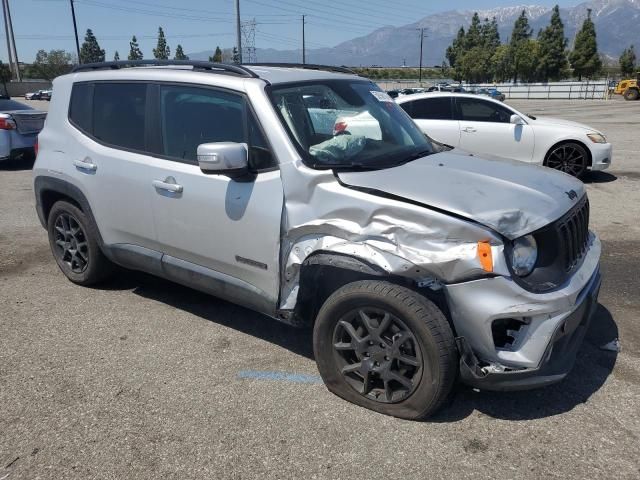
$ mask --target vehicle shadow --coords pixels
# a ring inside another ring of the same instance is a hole
[[[131,290],[134,294],[169,305],[207,320],[272,343],[304,357],[313,359],[312,338],[312,333],[310,329],[295,328],[284,323],[240,306],[154,276],[140,272],[124,271],[112,281],[98,288],[109,290]]]
[[[603,305],[599,304],[590,325],[572,371],[561,383],[540,389],[515,392],[479,392],[459,384],[444,408],[435,416],[429,419],[430,422],[454,422],[465,418],[476,411],[497,419],[520,421],[554,416],[570,411],[576,406],[587,402],[592,395],[600,389],[613,370],[617,357],[617,352],[605,351],[599,348],[618,337],[618,328],[611,314]]]
[[[582,178],[583,183],[588,184],[608,183],[616,181],[618,177],[610,173],[602,171],[588,171]]]
[[[601,346],[618,337],[618,328],[609,311],[599,303],[577,358],[575,366],[567,378],[559,384],[540,389],[520,392],[479,392],[463,385],[458,385],[443,408],[426,422],[442,423],[459,421],[469,416],[476,410],[494,418],[509,420],[529,420],[562,414],[585,402],[601,388],[615,366],[618,353],[601,350]],[[309,359],[314,360],[311,329],[299,329],[231,303],[144,273],[127,271],[100,288],[111,290],[131,290],[134,294],[166,304],[204,319],[269,342]]]
[[[35,162],[35,158],[23,158],[17,159],[7,160],[0,162],[0,171],[13,171],[32,170]]]

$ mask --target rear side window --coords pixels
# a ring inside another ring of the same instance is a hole
[[[458,108],[458,113],[460,120],[467,121],[503,123],[509,123],[512,112],[505,108],[492,102],[484,101],[479,99],[465,98],[457,98],[456,101]]]
[[[94,88],[92,117],[93,123],[93,136],[105,143],[118,147],[141,151],[145,150],[145,129],[146,85],[141,83],[95,83]]]
[[[91,114],[91,85],[87,83],[77,83],[73,85],[70,104],[69,117],[74,125],[81,130],[92,135]]]
[[[442,120],[453,120],[453,112],[451,99],[448,97],[437,97],[439,98],[423,99],[410,102],[406,102],[411,104],[408,111],[411,117],[415,119]],[[405,104],[401,105],[404,107]]]

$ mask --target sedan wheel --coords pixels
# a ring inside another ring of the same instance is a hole
[[[545,164],[549,167],[569,174],[576,177],[580,177],[586,172],[588,163],[588,156],[586,150],[581,145],[574,143],[565,143],[556,147],[549,153]]]

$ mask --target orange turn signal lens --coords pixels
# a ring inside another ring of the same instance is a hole
[[[478,256],[482,267],[484,271],[491,273],[493,272],[493,261],[492,256],[491,245],[487,242],[482,241],[478,243]]]

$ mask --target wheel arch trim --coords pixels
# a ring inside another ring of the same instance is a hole
[[[580,140],[573,138],[566,138],[556,142],[547,149],[545,155],[544,154],[543,166],[547,166],[548,159],[552,151],[556,148],[563,144],[571,143],[575,143],[579,145],[584,148],[587,153],[588,157],[588,163],[587,168],[591,168],[593,161],[593,154],[590,149],[586,143]]]
[[[41,175],[37,175],[34,180],[34,190],[38,217],[43,228],[47,228],[48,215],[54,203],[59,200],[68,199],[73,201],[83,211],[96,228],[98,235],[98,244],[102,248],[104,244],[94,217],[88,200],[82,191],[76,186],[65,180]]]

